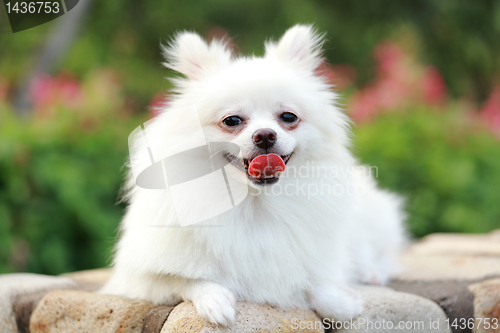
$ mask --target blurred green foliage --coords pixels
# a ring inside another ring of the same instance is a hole
[[[500,192],[498,188],[500,181],[500,142],[494,135],[480,127],[471,126],[471,120],[457,110],[439,111],[431,112],[425,107],[415,107],[409,110],[382,115],[372,122],[355,128],[355,150],[360,157],[362,162],[377,167],[379,184],[400,194],[407,198],[408,225],[412,235],[419,237],[434,232],[464,232],[473,233],[490,231],[500,226]]]
[[[0,272],[27,271],[52,274],[103,266],[108,264],[117,229],[124,207],[116,204],[119,189],[123,175],[122,169],[127,153],[127,137],[131,130],[145,119],[105,117],[90,127],[70,113],[50,120],[24,121],[12,116],[11,112],[0,107],[2,121],[0,128]],[[500,190],[500,145],[498,139],[484,129],[474,125],[456,110],[431,111],[426,107],[415,107],[402,112],[383,114],[372,122],[354,127],[354,151],[364,163],[377,167],[379,181],[382,187],[396,191],[407,199],[408,225],[412,234],[417,237],[434,232],[486,232],[500,226]]]
[[[128,152],[127,136],[140,120],[122,120],[114,118],[102,119],[90,126],[81,122],[69,112],[51,120],[24,121],[14,117],[10,111],[0,106],[0,224],[0,273],[11,271],[25,271],[55,274],[87,268],[105,266],[108,261],[119,221],[123,213],[123,207],[116,204],[118,191],[123,178],[122,168]]]
[[[94,1],[91,12],[84,23],[80,36],[75,41],[66,57],[56,70],[69,70],[81,77],[94,68],[109,67],[120,73],[126,91],[139,101],[139,107],[144,107],[152,94],[163,88],[171,87],[162,77],[172,74],[161,68],[160,42],[167,42],[175,32],[183,29],[194,30],[208,37],[213,27],[221,27],[226,30],[242,53],[262,53],[264,40],[271,37],[276,39],[289,27],[298,23],[314,23],[320,32],[327,32],[326,56],[332,64],[347,63],[355,66],[359,72],[358,84],[365,84],[373,75],[372,49],[383,39],[398,39],[414,50],[424,62],[439,68],[453,96],[465,96],[480,103],[490,94],[493,82],[500,69],[500,1],[490,0],[475,1],[463,0],[423,0],[403,1],[381,0],[366,1],[296,0],[189,0],[183,1],[123,0],[119,1]],[[16,82],[22,78],[23,70],[32,63],[37,49],[42,45],[49,31],[55,27],[55,22],[16,34],[0,33],[0,45],[9,45],[0,49],[0,72]],[[6,22],[0,23],[0,30],[7,31]]]
[[[280,37],[286,29],[297,23],[312,23],[327,36],[325,55],[332,64],[351,64],[359,71],[355,87],[351,87],[352,94],[376,76],[372,54],[375,46],[385,39],[392,39],[427,64],[436,66],[444,76],[450,95],[481,103],[490,95],[500,71],[500,1],[436,0],[393,1],[389,0],[360,1],[302,0],[189,0],[184,1],[124,0],[120,1],[95,1],[79,35],[53,72],[68,73],[69,80],[50,81],[48,97],[36,105],[31,119],[18,119],[9,105],[51,31],[57,27],[57,21],[12,35],[5,20],[0,20],[0,272],[25,271],[53,274],[107,265],[124,207],[115,203],[123,174],[121,170],[127,156],[127,138],[131,130],[147,119],[147,106],[154,95],[171,87],[164,77],[176,75],[161,66],[160,42],[165,43],[178,30],[194,30],[207,37],[226,31],[233,38],[237,52],[262,54],[264,39]],[[410,229],[415,237],[438,231],[484,232],[500,226],[500,145],[498,139],[481,127],[457,106],[448,103],[442,110],[417,105],[377,116],[374,120],[355,127],[354,149],[363,162],[378,167],[380,185],[406,196]],[[57,91],[69,85],[76,87],[78,101],[71,93],[58,95]],[[0,17],[6,14],[0,5]],[[76,99],[78,107],[70,106]],[[52,115],[52,108],[60,109]]]

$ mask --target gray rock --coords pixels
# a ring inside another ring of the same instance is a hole
[[[467,288],[473,281],[445,280],[431,281],[427,280],[421,281],[402,281],[397,280],[390,282],[389,286],[398,291],[414,294],[433,300],[442,307],[451,322],[463,319],[468,320],[474,317],[473,294]],[[460,327],[453,327],[452,332],[470,332],[470,329],[460,329]]]
[[[78,282],[80,289],[88,291],[96,291],[102,287],[111,277],[113,271],[109,268],[104,268],[100,269],[96,269],[80,271],[70,273],[62,274],[61,276],[70,278],[75,281]]]
[[[487,333],[500,332],[500,279],[492,279],[471,285],[468,287],[474,296],[474,318],[476,319],[474,332],[481,333]],[[483,320],[476,320],[480,318]]]
[[[82,332],[111,332],[130,333],[134,332],[141,333],[144,320],[154,307],[151,303],[139,300],[123,298],[118,296],[108,295],[104,295],[82,291],[55,291],[46,295],[39,303],[33,312],[30,323],[30,333],[67,332],[77,333]]]
[[[160,333],[169,315],[174,308],[169,306],[159,306],[150,311],[144,320],[143,324],[142,333]]]
[[[49,276],[25,273],[11,274],[0,275],[0,333],[29,332],[28,328],[30,315],[38,302],[45,294],[52,290],[72,288],[76,286],[75,282],[67,278],[61,277],[53,277]]]
[[[245,302],[238,302],[236,308],[237,311],[235,323],[230,327],[226,328],[222,327],[218,327],[205,321],[198,315],[194,306],[191,302],[183,302],[175,307],[169,316],[161,332],[162,333],[177,333],[200,332],[206,333],[217,332],[242,332],[305,332],[318,333],[323,332],[321,320],[312,311],[294,308],[285,310],[267,305],[261,305]],[[304,329],[299,329],[301,324]]]
[[[500,229],[486,234],[467,234],[445,233],[435,233],[422,238],[412,249],[413,254],[418,255],[454,255],[491,256],[500,257]]]
[[[362,314],[348,322],[334,324],[338,330],[335,332],[350,333],[370,333],[403,332],[422,333],[426,332],[441,333],[446,333],[450,332],[446,324],[446,316],[442,309],[435,303],[427,299],[415,295],[394,291],[389,288],[379,287],[361,287],[360,290],[365,300],[365,308]]]
[[[415,294],[431,299],[438,303],[444,310],[451,322],[458,320],[467,321],[474,318],[474,308],[473,303],[474,297],[468,288],[469,285],[495,277],[500,277],[500,230],[486,234],[432,234],[411,245],[403,255],[401,260],[405,270],[390,282],[389,286],[399,291]],[[471,332],[470,328],[463,328],[456,326],[451,329],[454,333],[462,332]]]
[[[237,304],[236,324],[229,328],[222,328],[208,323],[198,316],[192,303],[185,302],[175,307],[155,307],[148,302],[80,291],[67,291],[74,289],[94,291],[101,287],[110,277],[111,269],[100,269],[65,274],[59,278],[33,274],[13,274],[0,276],[0,332],[54,332],[133,332],[156,333],[201,331],[206,332],[268,332],[272,331],[289,332],[301,331],[320,332],[332,322],[318,318],[312,311],[296,309],[285,310],[266,305],[260,305],[243,302]],[[394,289],[379,287],[364,287],[360,289],[365,298],[365,311],[360,315],[334,332],[451,332],[446,326],[446,313],[452,323],[454,319],[487,318],[500,318],[500,279],[491,279],[500,276],[500,230],[485,235],[443,234],[431,234],[409,247],[402,257],[402,262],[406,269],[388,285]],[[474,332],[500,332],[484,326],[475,328]],[[452,332],[471,332],[469,328],[454,327]],[[397,329],[400,322],[414,327]]]
[[[454,255],[414,255],[411,250],[402,256],[402,263],[406,270],[395,277],[399,280],[406,281],[425,281],[448,280],[473,280],[484,279],[493,276],[500,276],[500,257],[490,257]]]
[[[486,234],[433,234],[425,237],[410,246],[401,257],[401,262],[405,269],[401,274],[397,275],[396,279],[402,281],[471,280],[484,279],[493,276],[500,276],[500,230]]]

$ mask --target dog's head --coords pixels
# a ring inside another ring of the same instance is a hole
[[[176,110],[189,107],[195,109],[201,123],[207,141],[236,143],[241,149],[237,156],[228,152],[225,156],[232,164],[246,174],[254,185],[267,185],[276,183],[285,164],[299,166],[309,160],[331,159],[337,148],[346,146],[348,140],[346,132],[347,117],[334,106],[336,96],[317,70],[322,61],[321,54],[322,37],[309,26],[297,25],[286,32],[279,42],[266,42],[264,57],[234,57],[223,41],[213,40],[209,45],[196,34],[185,32],[179,34],[165,51],[167,59],[166,66],[182,74],[186,77],[174,79],[177,94],[172,103],[178,106]]]

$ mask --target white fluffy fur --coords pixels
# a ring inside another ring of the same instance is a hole
[[[349,149],[349,132],[348,119],[336,106],[336,94],[313,70],[321,63],[320,51],[322,38],[309,26],[297,25],[286,32],[280,41],[267,43],[265,57],[233,58],[222,42],[214,41],[208,46],[196,33],[180,33],[166,51],[169,66],[187,77],[175,80],[177,94],[165,111],[156,118],[148,129],[148,139],[168,150],[191,134],[186,130],[193,120],[185,115],[193,110],[197,111],[207,141],[229,141],[240,145],[242,158],[256,153],[251,137],[257,129],[271,128],[279,134],[275,149],[283,155],[295,151],[278,184],[266,187],[250,184],[251,195],[230,211],[203,223],[223,226],[178,228],[170,191],[138,189],[132,176],[128,178],[127,195],[129,205],[121,226],[121,233],[114,262],[114,275],[101,292],[143,299],[159,304],[175,304],[183,300],[193,302],[201,316],[214,323],[228,325],[235,319],[234,303],[237,299],[283,307],[309,307],[322,316],[342,320],[355,316],[362,310],[362,299],[348,286],[359,282],[384,283],[395,268],[394,260],[404,243],[403,216],[400,199],[395,195],[379,189],[371,177],[361,172],[346,172],[357,164]],[[339,173],[330,177],[303,177],[288,170],[310,167],[334,167]],[[236,133],[221,130],[220,121],[230,115],[238,115],[246,119],[245,127]],[[279,122],[279,113],[291,109],[300,119],[299,127],[288,131]],[[332,195],[312,193],[313,186],[338,185],[346,191]],[[287,189],[302,188],[292,195],[272,193],[273,187]]]

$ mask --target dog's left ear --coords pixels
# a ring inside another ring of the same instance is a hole
[[[311,70],[311,71],[317,68],[322,63],[321,50],[324,35],[318,34],[311,25],[296,25],[289,29],[288,29],[278,43],[271,42],[267,42],[265,46],[266,53],[266,57],[270,58],[274,58],[285,63]]]

